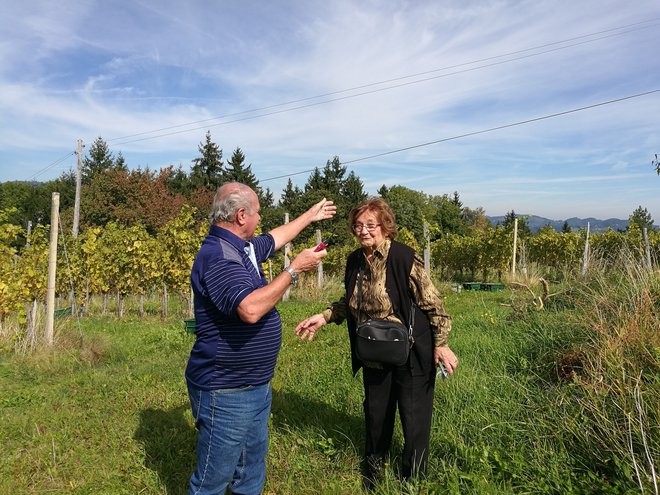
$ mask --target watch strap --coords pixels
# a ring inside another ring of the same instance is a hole
[[[291,284],[295,286],[298,280],[298,273],[290,266],[288,266],[283,270],[289,273],[291,277]]]

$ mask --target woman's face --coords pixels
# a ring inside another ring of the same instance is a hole
[[[357,217],[353,227],[353,231],[362,247],[368,250],[372,250],[379,246],[385,239],[378,217],[374,212],[367,210]]]

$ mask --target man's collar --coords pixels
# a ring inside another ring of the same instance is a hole
[[[242,251],[248,242],[239,237],[230,231],[224,228],[214,224],[212,224],[210,228],[210,235],[212,235],[223,239],[231,243],[237,250]]]

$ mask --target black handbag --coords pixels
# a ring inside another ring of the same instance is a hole
[[[411,307],[408,328],[404,324],[380,318],[371,318],[358,325],[356,330],[355,351],[358,358],[363,361],[396,366],[402,366],[407,362],[414,340],[412,334],[414,322],[414,306],[411,298]],[[359,319],[362,294],[362,280],[363,270],[361,266],[359,275],[358,296],[358,317]]]

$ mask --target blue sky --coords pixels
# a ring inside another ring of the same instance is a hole
[[[660,150],[660,92],[542,120],[460,138],[465,135],[660,89],[660,4],[657,0],[403,1],[191,1],[3,1],[0,22],[0,181],[53,179],[76,164],[74,155],[54,164],[74,150],[78,138],[88,146],[101,135],[116,154],[121,150],[130,168],[183,166],[187,171],[208,129],[227,159],[238,145],[258,178],[278,196],[288,179],[266,180],[319,167],[336,155],[363,179],[367,192],[398,184],[433,195],[458,191],[466,207],[483,207],[488,215],[501,215],[511,210],[560,220],[570,217],[625,218],[641,204],[660,225],[660,180],[650,163]],[[309,174],[293,175],[294,183],[302,187]],[[413,149],[369,159],[364,158],[409,147]]]

